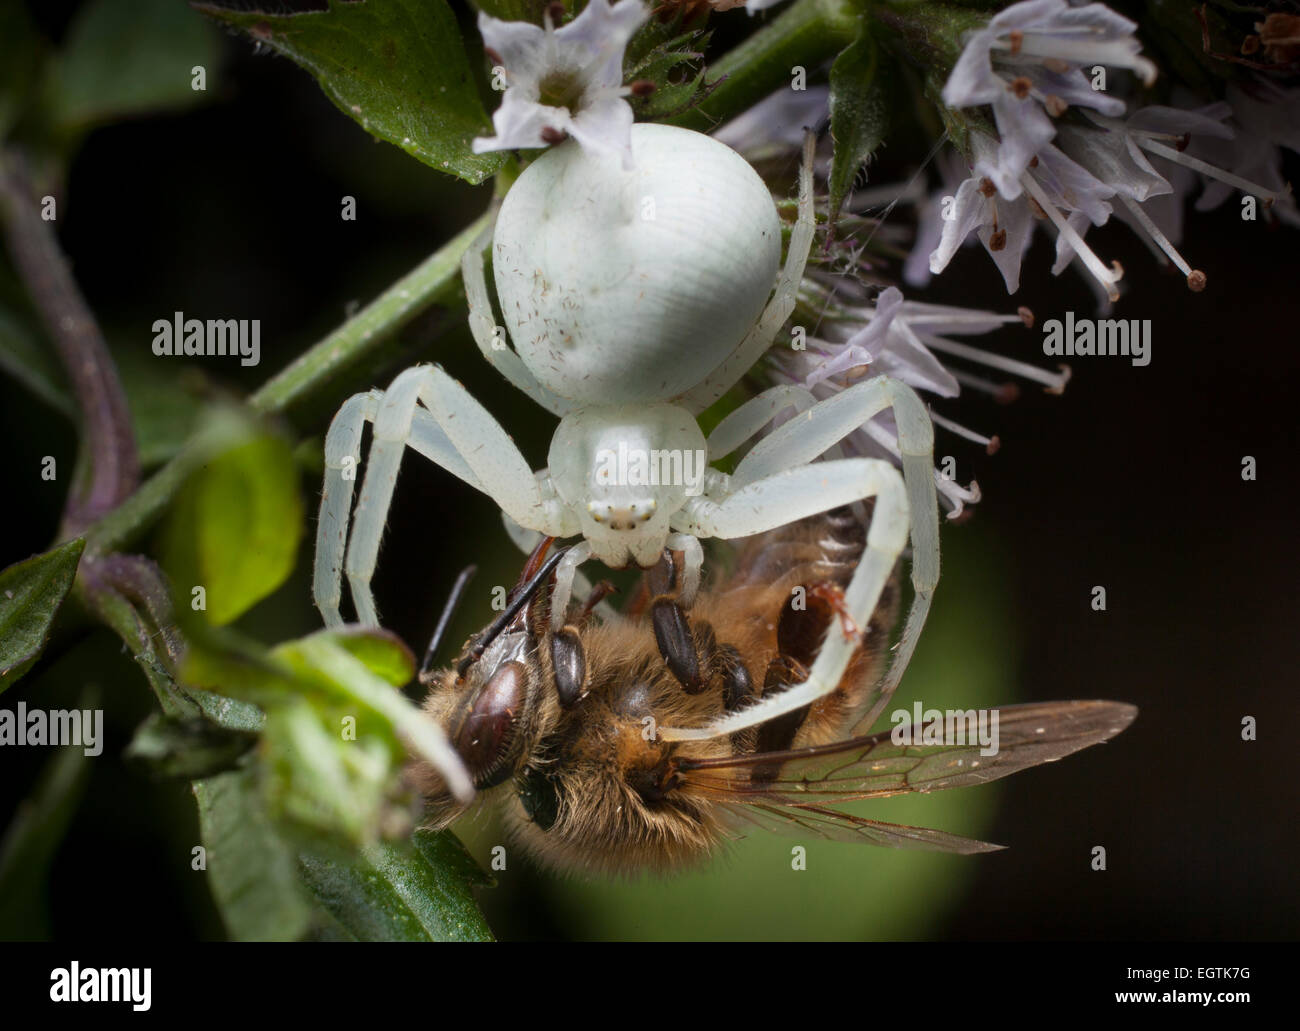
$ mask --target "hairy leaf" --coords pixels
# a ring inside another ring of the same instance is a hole
[[[58,546],[50,551],[15,564],[0,572],[0,693],[12,685],[29,669],[44,648],[51,625],[73,583],[85,540],[77,539]]]
[[[382,843],[365,849],[360,859],[348,863],[313,855],[300,856],[300,872],[317,899],[349,934],[362,941],[492,941],[492,936],[469,890],[473,884],[491,883],[452,834],[416,831],[412,843]]]
[[[296,940],[306,931],[312,913],[298,881],[292,852],[279,837],[266,810],[254,767],[250,767],[192,783],[199,810],[201,837],[206,853],[207,874],[212,893],[230,936],[237,940]]]
[[[863,34],[837,56],[830,73],[830,125],[834,146],[829,182],[829,203],[831,220],[836,217],[859,171],[872,157],[883,142],[888,129],[888,116],[891,108],[890,87],[890,68],[883,66],[879,49],[867,29]]]
[[[445,0],[365,0],[361,3],[330,0],[328,10],[293,15],[231,10],[210,4],[197,5],[206,15],[247,32],[253,39],[289,57],[313,75],[332,102],[374,136],[396,145],[429,166],[476,184],[494,173],[506,159],[501,153],[473,154],[470,141],[475,137],[492,131],[474,82],[456,19]]]

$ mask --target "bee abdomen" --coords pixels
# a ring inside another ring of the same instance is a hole
[[[773,583],[792,576],[799,580],[830,580],[846,584],[865,549],[871,506],[867,503],[866,520],[850,505],[812,516],[747,539],[738,559],[730,587]]]

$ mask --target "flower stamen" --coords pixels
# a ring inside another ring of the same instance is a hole
[[[1080,235],[1050,200],[1045,192],[1029,174],[1021,175],[1021,181],[1027,191],[1057,228],[1060,235],[1064,237],[1083,261],[1088,269],[1103,287],[1111,301],[1119,300],[1119,292],[1115,285],[1122,276],[1122,269],[1117,262],[1113,262],[1113,269],[1106,268]]]

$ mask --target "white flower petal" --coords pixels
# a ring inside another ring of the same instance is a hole
[[[619,156],[625,169],[633,168],[633,156],[631,144],[631,129],[634,121],[633,114],[628,104],[619,98],[609,97],[581,109],[572,119],[567,130],[583,147],[595,152],[610,152]]]
[[[994,251],[991,246],[993,231],[992,223],[987,223],[979,229],[979,238],[1001,272],[1009,294],[1018,291],[1021,266],[1024,254],[1030,245],[1034,223],[1034,219],[1027,199],[1022,196],[1014,201],[998,198],[998,228],[1006,233],[1005,244],[1001,249]]]
[[[986,217],[986,199],[980,191],[980,177],[974,177],[964,181],[958,189],[951,210],[952,217],[944,221],[939,245],[930,255],[929,264],[930,272],[937,275],[945,269],[958,249],[970,234],[977,229]]]
[[[567,109],[547,106],[525,99],[518,94],[507,90],[498,109],[492,116],[497,136],[474,138],[472,148],[475,153],[501,150],[542,148],[549,145],[541,136],[543,131],[548,128],[564,132],[570,131],[571,115]]]
[[[622,84],[624,51],[631,38],[649,16],[649,8],[637,0],[624,0],[614,5],[609,0],[592,0],[577,18],[554,33],[556,43],[572,58],[579,59],[587,71],[589,81],[601,87],[616,87]]]
[[[712,136],[753,160],[752,155],[797,148],[802,144],[805,128],[815,128],[828,117],[829,91],[828,86],[812,86],[805,90],[794,90],[783,86],[755,105],[713,131]]]

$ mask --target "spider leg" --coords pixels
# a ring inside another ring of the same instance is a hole
[[[344,406],[327,436],[327,472],[318,537],[325,552],[317,557],[317,600],[327,621],[340,621],[336,595],[338,545],[345,533],[347,509],[352,487],[343,472],[348,455],[355,457],[364,421],[374,422],[373,438],[343,564],[360,624],[379,625],[369,585],[403,453],[408,445],[490,497],[519,523],[530,524],[557,536],[575,532],[559,500],[543,498],[531,469],[501,426],[462,386],[437,366],[419,366],[402,372],[385,393],[359,395]]]
[[[892,695],[908,665],[927,618],[940,570],[938,508],[933,476],[933,426],[924,405],[912,389],[898,381],[884,376],[857,383],[812,407],[799,418],[785,424],[760,441],[739,464],[732,480],[733,486],[744,487],[780,470],[812,460],[887,409],[892,410],[898,430],[898,441],[911,521],[913,599],[901,638],[873,704],[869,705],[858,728],[864,732],[879,712],[879,707]]]
[[[502,519],[506,531],[512,542],[525,554],[531,554],[542,536],[540,532],[528,529],[511,519],[503,510]],[[622,618],[620,613],[603,599],[611,592],[607,591],[599,594],[588,606],[588,613],[593,610],[605,621],[613,620]],[[593,586],[587,577],[578,569],[573,572],[571,593],[586,597],[590,600],[593,593],[599,590],[599,585]],[[539,479],[543,488],[543,496],[546,497],[546,473],[540,473]]]
[[[781,471],[727,493],[719,500],[703,497],[691,499],[673,524],[684,532],[727,539],[747,536],[869,497],[875,498],[872,522],[868,530],[866,547],[845,592],[844,605],[856,624],[866,627],[907,540],[909,521],[907,490],[894,465],[879,459],[855,458],[813,463]],[[838,625],[833,623],[804,682],[761,700],[757,704],[719,718],[705,728],[658,728],[663,740],[706,739],[743,730],[797,710],[834,690],[859,645],[855,638],[846,639]]]
[[[772,387],[747,400],[721,420],[707,439],[708,457],[711,463],[732,453],[743,443],[754,436],[775,417],[786,409],[792,409],[797,414],[805,412],[817,403],[816,397],[804,386],[792,384],[785,384]]]
[[[360,464],[360,445],[364,423],[373,421],[385,397],[384,391],[373,390],[349,397],[331,422],[325,441],[325,472],[318,521],[313,580],[313,599],[327,626],[340,626],[341,579],[357,470]],[[428,411],[418,407],[414,412],[408,445],[432,462],[440,465],[477,490],[484,490]]]
[[[551,622],[553,631],[559,633],[565,626],[570,602],[578,574],[576,569],[590,558],[592,548],[588,542],[584,539],[568,549],[556,569],[555,584],[551,597]],[[591,593],[585,577],[579,589],[581,593]]]

